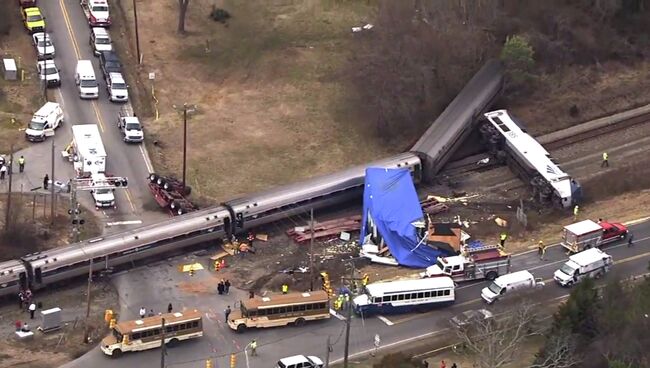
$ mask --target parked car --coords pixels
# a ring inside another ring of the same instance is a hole
[[[21,13],[23,21],[25,27],[29,33],[43,32],[45,28],[45,20],[42,15],[40,9],[37,7],[30,7],[26,8],[22,8]]]
[[[49,34],[49,33],[39,32],[32,34],[32,42],[37,52],[37,56],[39,60],[50,59],[54,58],[55,54],[55,47]]]
[[[101,52],[99,57],[100,65],[104,79],[108,81],[109,73],[121,73],[122,69],[121,64],[117,55],[114,51],[105,51]]]
[[[101,52],[108,51],[113,51],[112,45],[112,41],[108,32],[105,28],[97,27],[93,27],[90,32],[89,43],[94,52],[95,56],[100,56]]]
[[[490,320],[494,318],[493,313],[485,309],[480,309],[478,310],[469,310],[462,313],[458,315],[453,317],[450,321],[453,327],[459,328],[463,328],[468,326],[476,322]]]
[[[109,96],[109,100],[112,102],[128,102],[128,86],[120,73],[109,73],[109,76],[106,82],[107,84],[107,89]]]
[[[313,356],[296,355],[296,356],[287,357],[279,360],[276,365],[275,368],[323,368],[323,363],[321,359],[317,357]]]
[[[37,5],[37,1],[35,0],[18,0],[18,3],[21,8],[34,7]]]
[[[61,85],[61,80],[59,75],[59,71],[54,61],[55,60],[46,60],[42,61],[37,61],[37,68],[40,80],[46,82],[48,87],[56,87]]]

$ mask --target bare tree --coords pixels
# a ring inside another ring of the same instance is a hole
[[[549,337],[543,350],[538,356],[534,364],[530,365],[529,368],[570,368],[575,366],[582,361],[581,357],[577,354],[577,346],[576,342],[578,337],[564,329]]]
[[[500,368],[512,361],[515,354],[525,339],[530,336],[539,332],[536,321],[537,315],[535,308],[531,303],[523,302],[513,309],[506,312],[504,317],[496,319],[475,320],[467,326],[458,330],[458,335],[468,349],[476,354],[479,368]]]
[[[177,28],[178,33],[185,33],[185,20],[187,11],[190,1],[191,0],[178,0],[179,6],[179,13],[178,30]]]

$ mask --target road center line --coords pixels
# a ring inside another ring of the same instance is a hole
[[[79,48],[75,39],[70,20],[66,7],[63,0],[59,0],[59,4],[63,14],[64,22],[68,31],[73,47],[74,50],[78,60],[81,59]]]

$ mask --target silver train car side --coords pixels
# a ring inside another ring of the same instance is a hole
[[[489,60],[472,78],[461,91],[427,130],[410,150],[418,153],[424,162],[423,172],[425,182],[432,182],[436,175],[449,160],[470,133],[485,112],[500,96],[503,90],[503,66],[499,60]]]
[[[419,182],[422,174],[422,165],[419,157],[411,153],[404,153],[390,158],[351,168],[337,173],[314,178],[298,183],[233,200],[218,206],[194,212],[159,223],[104,237],[99,237],[64,247],[27,255],[18,260],[0,263],[0,287],[0,296],[17,293],[20,287],[42,288],[48,285],[86,274],[92,259],[94,273],[155,255],[210,241],[257,226],[263,225],[313,208],[317,209],[344,202],[360,195],[363,189],[366,167],[400,168],[405,167],[411,171],[415,182]]]

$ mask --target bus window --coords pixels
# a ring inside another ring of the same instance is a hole
[[[448,290],[444,290],[444,294],[445,296],[449,296],[450,294],[450,290],[446,289]]]
[[[400,301],[404,300],[404,296],[405,295],[401,294],[399,295],[398,296],[398,300]]]
[[[422,299],[424,297],[424,293],[423,292],[419,292],[417,297],[418,299]]]
[[[411,298],[411,294],[405,294],[404,297],[405,300],[410,300]]]
[[[385,296],[384,295],[383,300],[384,303],[389,302],[391,301],[391,297],[389,296]]]

